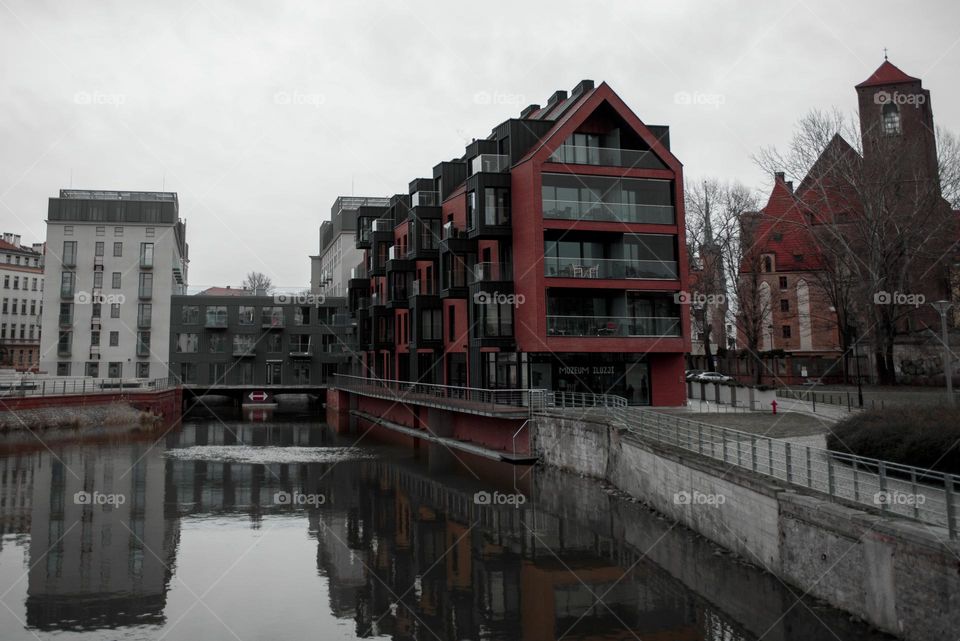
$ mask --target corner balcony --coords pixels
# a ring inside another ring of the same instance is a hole
[[[544,257],[544,276],[554,278],[599,279],[638,279],[661,280],[677,280],[679,276],[677,261],[667,260],[597,259],[584,259]]]
[[[675,225],[675,209],[673,205],[661,205],[615,202],[572,200],[544,199],[542,203],[543,218],[548,219],[648,224]]]
[[[508,172],[510,168],[509,156],[497,154],[479,154],[471,160],[470,167],[470,174],[485,173],[501,173]]]
[[[476,252],[476,248],[477,244],[475,239],[470,239],[466,230],[458,227],[453,221],[449,221],[443,225],[441,232],[441,239],[439,245],[439,251],[442,253],[456,253],[460,254]]]
[[[547,336],[588,337],[681,337],[681,319],[677,317],[633,317],[611,316],[581,316],[553,315],[547,317]]]

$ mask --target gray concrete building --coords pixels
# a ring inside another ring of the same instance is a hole
[[[357,218],[360,207],[371,206],[384,207],[389,204],[389,198],[371,197],[339,196],[332,206],[330,219],[321,224],[319,232],[319,254],[310,257],[311,263],[311,293],[334,297],[347,297],[347,281],[350,277],[352,269],[364,261],[363,251],[356,248]]]
[[[177,193],[165,192],[99,191],[65,189],[48,201],[47,246],[40,353],[40,370],[50,375],[110,378],[156,378],[166,376],[171,295],[186,292],[188,256],[185,221],[180,219]]]

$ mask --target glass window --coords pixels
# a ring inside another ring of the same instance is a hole
[[[199,306],[193,305],[186,305],[182,307],[181,314],[181,321],[183,325],[199,324],[200,312]]]
[[[212,333],[214,332],[208,334],[208,345],[210,353],[225,353],[227,344],[226,335],[221,332]]]
[[[149,268],[153,267],[153,259],[154,243],[140,243],[140,266],[144,268]]]
[[[72,266],[76,265],[76,241],[64,241],[63,245],[62,264],[68,266]],[[17,257],[17,261],[19,264],[19,257]]]
[[[238,312],[238,324],[242,326],[251,326],[255,324],[255,320],[256,308],[252,306],[240,306]]]
[[[97,241],[95,244],[95,256],[101,257],[104,256],[105,247],[105,243],[102,241]]]
[[[122,257],[122,246],[123,246],[122,242],[114,242],[113,247],[113,257]]]
[[[111,309],[110,318],[120,318],[120,305],[117,303],[112,303],[111,305]]]
[[[139,275],[139,298],[148,298],[152,297],[153,279],[153,273],[145,273],[141,272]]]
[[[226,306],[206,306],[206,325],[209,327],[227,327],[227,310]]]
[[[177,333],[175,339],[176,343],[176,347],[175,349],[177,353],[198,353],[199,334],[195,333]]]
[[[119,346],[119,331],[110,331],[109,334],[109,346]]]
[[[112,285],[111,285],[113,289],[121,289],[121,280],[122,276],[121,272],[113,272],[112,275]]]
[[[139,362],[136,364],[137,370],[136,378],[147,379],[150,377],[150,362]]]

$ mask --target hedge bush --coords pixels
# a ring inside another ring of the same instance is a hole
[[[830,450],[890,461],[902,464],[932,469],[960,475],[960,409],[941,407],[911,407],[868,411],[854,415],[835,426],[827,438],[827,446]]]

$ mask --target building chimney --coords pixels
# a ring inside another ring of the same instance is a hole
[[[782,172],[775,172],[775,182],[779,183],[783,183],[785,180],[785,173],[781,171]]]
[[[548,100],[547,105],[547,109],[549,109],[556,105],[559,102],[567,99],[568,95],[566,91],[558,90],[552,94]]]
[[[584,79],[573,88],[571,92],[572,96],[576,97],[594,88],[594,80]]]
[[[541,106],[538,104],[531,104],[524,109],[520,114],[520,119],[526,119],[531,114],[539,110]]]
[[[788,190],[789,190],[792,194],[794,190],[793,185],[793,181],[786,181],[785,184]]]

